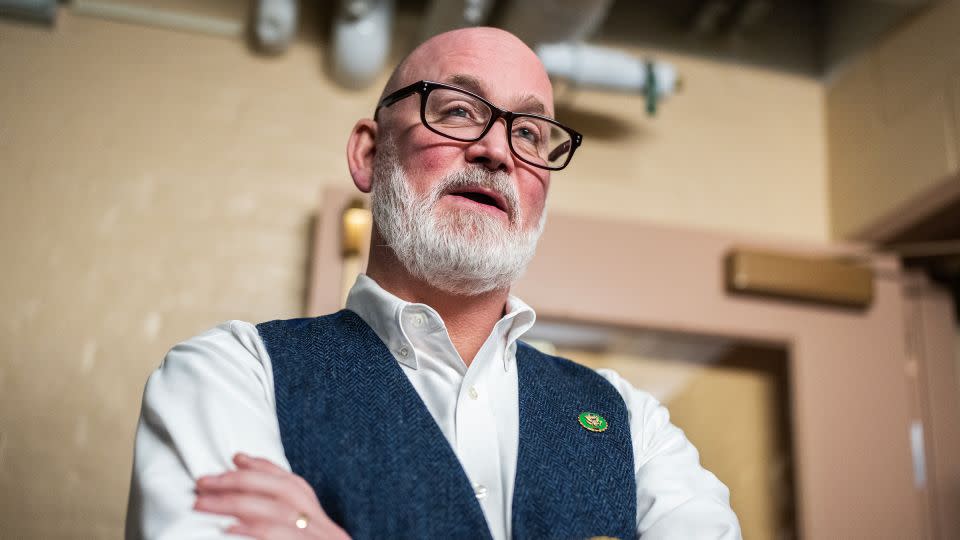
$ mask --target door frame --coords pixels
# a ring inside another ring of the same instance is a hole
[[[639,222],[618,222],[552,213],[533,261],[513,291],[537,310],[539,318],[710,335],[783,344],[788,346],[796,511],[798,533],[805,538],[945,538],[960,531],[934,524],[935,503],[942,505],[957,495],[930,497],[939,480],[916,486],[910,430],[919,417],[928,442],[938,426],[939,446],[928,444],[927,458],[935,471],[960,471],[960,453],[942,453],[960,438],[960,406],[951,415],[942,405],[949,402],[942,389],[937,395],[941,413],[935,427],[917,392],[926,392],[927,382],[943,375],[944,361],[917,369],[917,357],[908,353],[906,325],[910,304],[904,293],[905,274],[895,256],[873,254],[863,245],[818,245],[672,227]],[[875,270],[873,303],[862,310],[729,293],[724,283],[724,260],[731,249],[744,245],[799,254],[854,258]],[[342,211],[357,195],[355,191],[329,187],[322,195],[314,237],[307,316],[340,310],[342,270],[338,238]],[[930,343],[944,342],[944,324],[925,326]]]

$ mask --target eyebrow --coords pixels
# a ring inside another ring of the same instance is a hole
[[[487,96],[486,87],[481,80],[471,75],[463,74],[455,74],[444,78],[443,82],[454,85],[484,97]],[[525,94],[520,101],[520,105],[515,112],[533,113],[545,115],[546,111],[544,104],[535,96],[531,94]]]
[[[546,115],[545,107],[539,99],[532,95],[527,94],[523,98],[517,112],[530,112],[542,115]]]

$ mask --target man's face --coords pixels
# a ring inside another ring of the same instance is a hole
[[[515,156],[510,149],[504,120],[498,120],[479,142],[460,142],[430,131],[420,122],[420,97],[415,94],[381,111],[372,189],[374,217],[379,231],[409,272],[443,290],[458,294],[478,294],[495,289],[509,288],[532,258],[545,216],[544,206],[549,182],[549,171],[531,166]],[[400,87],[421,79],[442,82],[468,90],[507,110],[552,115],[552,87],[540,63],[532,51],[513,36],[493,29],[475,29],[438,36],[413,53],[401,73]]]
[[[414,194],[392,139],[387,139],[378,146],[372,200],[373,217],[380,235],[409,273],[438,289],[452,294],[472,296],[495,290],[507,289],[519,278],[534,254],[546,214],[542,212],[540,221],[530,230],[518,225],[524,221],[515,187],[507,173],[477,168],[458,169],[442,178],[427,194]],[[503,194],[505,212],[478,209],[468,206],[441,209],[443,199],[454,193],[478,190]],[[505,213],[516,219],[508,223],[498,213]]]
[[[549,171],[537,168],[518,159],[510,150],[504,120],[498,120],[481,140],[469,143],[448,139],[427,129],[420,121],[418,96],[411,96],[379,112],[389,117],[385,126],[393,136],[399,161],[414,194],[427,195],[450,174],[467,169],[481,169],[507,177],[515,189],[517,208],[502,208],[482,202],[485,198],[453,193],[442,194],[432,209],[439,219],[466,213],[483,213],[517,232],[529,232],[536,228],[542,217],[550,178]],[[497,31],[478,31],[442,36],[411,56],[401,84],[405,85],[422,79],[448,83],[476,93],[503,109],[553,115],[552,90],[549,80],[536,56],[523,44],[508,34]],[[506,194],[495,194],[499,198]]]

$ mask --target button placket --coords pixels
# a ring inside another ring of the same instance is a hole
[[[458,401],[457,420],[458,430],[458,446],[457,451],[471,484],[475,496],[488,519],[499,514],[503,495],[503,488],[500,477],[501,461],[497,424],[486,395],[488,373],[492,358],[483,358],[479,354],[469,368],[462,385]]]

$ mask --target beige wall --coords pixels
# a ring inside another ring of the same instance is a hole
[[[585,142],[565,174],[554,176],[551,194],[552,211],[583,215],[653,221],[659,223],[818,241],[829,239],[822,85],[816,79],[653,51],[657,58],[675,63],[686,82],[682,93],[664,103],[653,120],[644,115],[642,100],[634,96],[588,92],[560,92],[562,104],[594,113],[575,116],[585,133]],[[629,118],[619,130],[610,128],[611,123],[593,118],[624,117]],[[623,136],[601,136],[608,129]]]
[[[920,205],[937,205],[936,199],[948,186],[955,193],[960,182],[960,34],[960,0],[944,0],[911,21],[842,71],[827,89],[826,106],[829,141],[830,215],[833,235],[838,238],[879,239],[906,214]]]
[[[128,485],[132,439],[144,380],[172,344],[227,318],[258,320],[299,315],[304,295],[309,222],[321,184],[349,182],[343,158],[346,135],[356,118],[370,113],[377,91],[347,92],[332,86],[321,72],[322,50],[301,42],[280,58],[260,58],[235,41],[71,16],[66,9],[54,31],[0,21],[0,245],[4,261],[0,295],[0,487],[0,538],[61,538],[119,537]],[[554,212],[659,222],[813,240],[827,239],[825,164],[821,86],[812,80],[757,69],[663,54],[678,65],[688,84],[685,93],[665,105],[656,120],[645,119],[639,98],[567,91],[588,140],[568,172],[555,176],[551,197]],[[606,138],[604,117],[623,116],[617,137]]]

